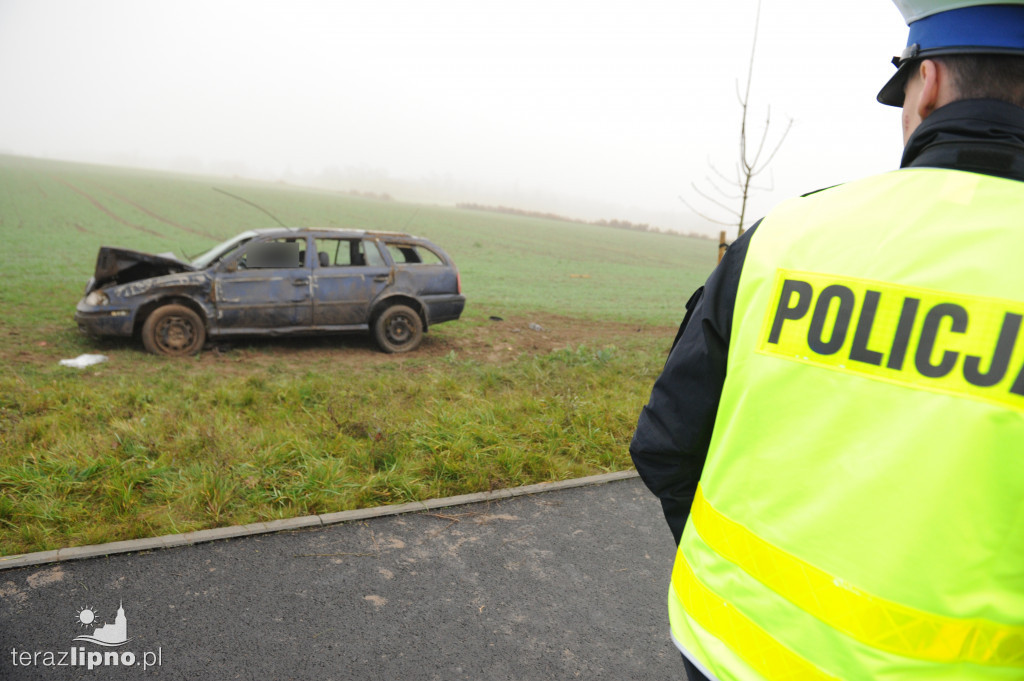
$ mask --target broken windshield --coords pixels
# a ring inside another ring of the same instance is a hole
[[[197,269],[205,269],[228,253],[234,250],[255,236],[257,232],[251,231],[246,231],[226,241],[221,243],[204,253],[195,258],[192,262],[193,267]]]

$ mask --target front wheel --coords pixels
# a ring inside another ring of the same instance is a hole
[[[197,354],[201,349],[205,341],[205,326],[199,315],[189,308],[179,304],[169,304],[158,308],[151,313],[144,323],[141,334],[144,346],[149,353],[171,356],[183,356]]]
[[[376,342],[384,352],[393,353],[408,352],[418,347],[422,340],[423,334],[423,326],[421,318],[416,311],[405,305],[394,305],[384,310],[376,320],[374,324],[374,334]]]

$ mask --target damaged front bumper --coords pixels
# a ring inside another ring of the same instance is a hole
[[[134,317],[133,310],[129,309],[98,305],[91,305],[83,298],[76,307],[75,320],[80,332],[88,336],[95,338],[115,336],[129,337],[133,334]]]

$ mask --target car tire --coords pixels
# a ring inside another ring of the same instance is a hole
[[[399,353],[411,351],[419,346],[423,337],[423,323],[418,313],[410,307],[403,305],[392,305],[384,310],[377,318],[374,323],[374,336],[377,343],[384,352],[391,353]]]
[[[172,356],[182,356],[198,354],[205,342],[206,334],[205,326],[200,316],[188,307],[177,304],[169,304],[160,307],[153,311],[146,320],[142,328],[142,339],[146,350],[153,354]]]

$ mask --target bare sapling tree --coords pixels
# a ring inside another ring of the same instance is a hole
[[[731,216],[727,219],[713,217],[696,207],[683,196],[678,197],[684,204],[699,216],[715,224],[737,227],[737,237],[743,234],[746,226],[748,201],[753,190],[771,190],[771,186],[756,186],[753,181],[766,170],[781,147],[793,123],[792,117],[787,122],[785,128],[774,145],[768,145],[771,122],[771,108],[767,108],[764,126],[758,141],[755,145],[748,144],[748,115],[750,111],[750,95],[759,25],[761,4],[758,0],[754,30],[745,88],[741,95],[738,80],[736,86],[738,100],[741,107],[741,117],[739,141],[739,155],[732,178],[721,171],[709,160],[708,164],[712,172],[705,180],[710,189],[703,189],[695,182],[691,182],[691,188],[698,196]]]

